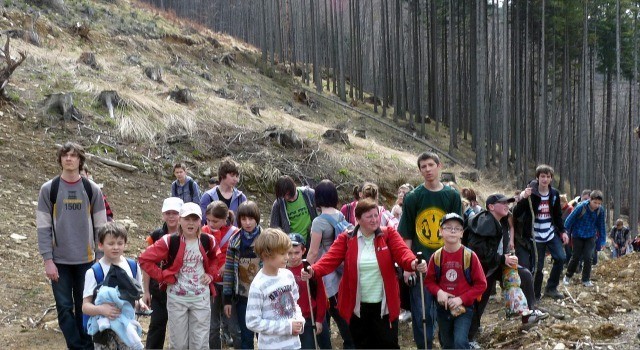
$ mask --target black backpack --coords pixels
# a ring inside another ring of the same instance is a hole
[[[163,270],[171,266],[175,259],[179,249],[180,243],[180,235],[176,233],[170,235],[168,242],[169,244],[169,253],[168,258],[161,267]],[[209,253],[211,249],[211,241],[207,234],[202,234],[201,232],[200,237],[200,242],[205,250],[205,254]]]

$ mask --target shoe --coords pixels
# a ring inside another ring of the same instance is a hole
[[[469,348],[472,349],[481,349],[481,348],[478,342],[476,341],[473,341],[469,342]]]
[[[570,278],[565,275],[563,279],[563,284],[566,285],[570,285]]]
[[[522,319],[522,323],[527,325],[536,323],[543,319],[545,319],[549,317],[549,313],[544,313],[538,310],[534,310],[532,313],[527,316],[523,316]]]
[[[402,310],[399,316],[399,321],[402,322],[406,322],[410,320],[411,320],[411,312],[406,310]]]
[[[584,287],[593,287],[594,285],[591,281],[587,281],[582,283]]]
[[[551,290],[549,290],[545,291],[545,296],[548,297],[555,299],[564,299],[564,294],[560,292],[555,289]]]

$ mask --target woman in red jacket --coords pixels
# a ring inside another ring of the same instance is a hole
[[[342,317],[349,322],[350,329],[356,348],[383,349],[399,348],[398,339],[398,318],[400,310],[399,289],[395,272],[394,263],[398,263],[405,271],[416,271],[425,272],[427,265],[425,261],[419,264],[415,256],[406,245],[397,231],[390,227],[379,227],[379,210],[377,205],[372,199],[362,199],[357,204],[355,214],[358,224],[353,231],[339,235],[327,253],[311,267],[309,273],[302,273],[303,279],[311,277],[314,273],[323,276],[333,272],[340,264],[344,262],[344,273],[339,287],[338,298],[338,308]]]

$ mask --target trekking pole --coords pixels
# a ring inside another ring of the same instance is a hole
[[[424,278],[422,273],[418,272],[420,281],[420,287],[419,285],[421,295],[422,313],[422,322],[424,342],[425,350],[427,347],[427,330],[426,310],[424,296]],[[417,259],[417,262],[416,266],[421,263],[424,259],[423,258],[423,253],[418,251],[416,255]]]
[[[319,349],[317,337],[316,332],[316,328],[314,315],[313,310],[311,292],[310,285],[310,281],[308,278],[306,281],[308,298],[309,300],[309,305],[311,316],[311,320],[313,336],[315,345],[315,349],[317,350]],[[306,259],[302,259],[303,264],[303,268],[309,272],[310,270],[310,265]]]

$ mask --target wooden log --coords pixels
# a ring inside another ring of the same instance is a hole
[[[139,169],[135,166],[128,164],[105,158],[85,152],[85,157],[89,160],[93,160],[98,161],[106,165],[118,168],[126,171],[133,172]],[[59,144],[55,144],[56,148],[60,149],[63,146]]]

